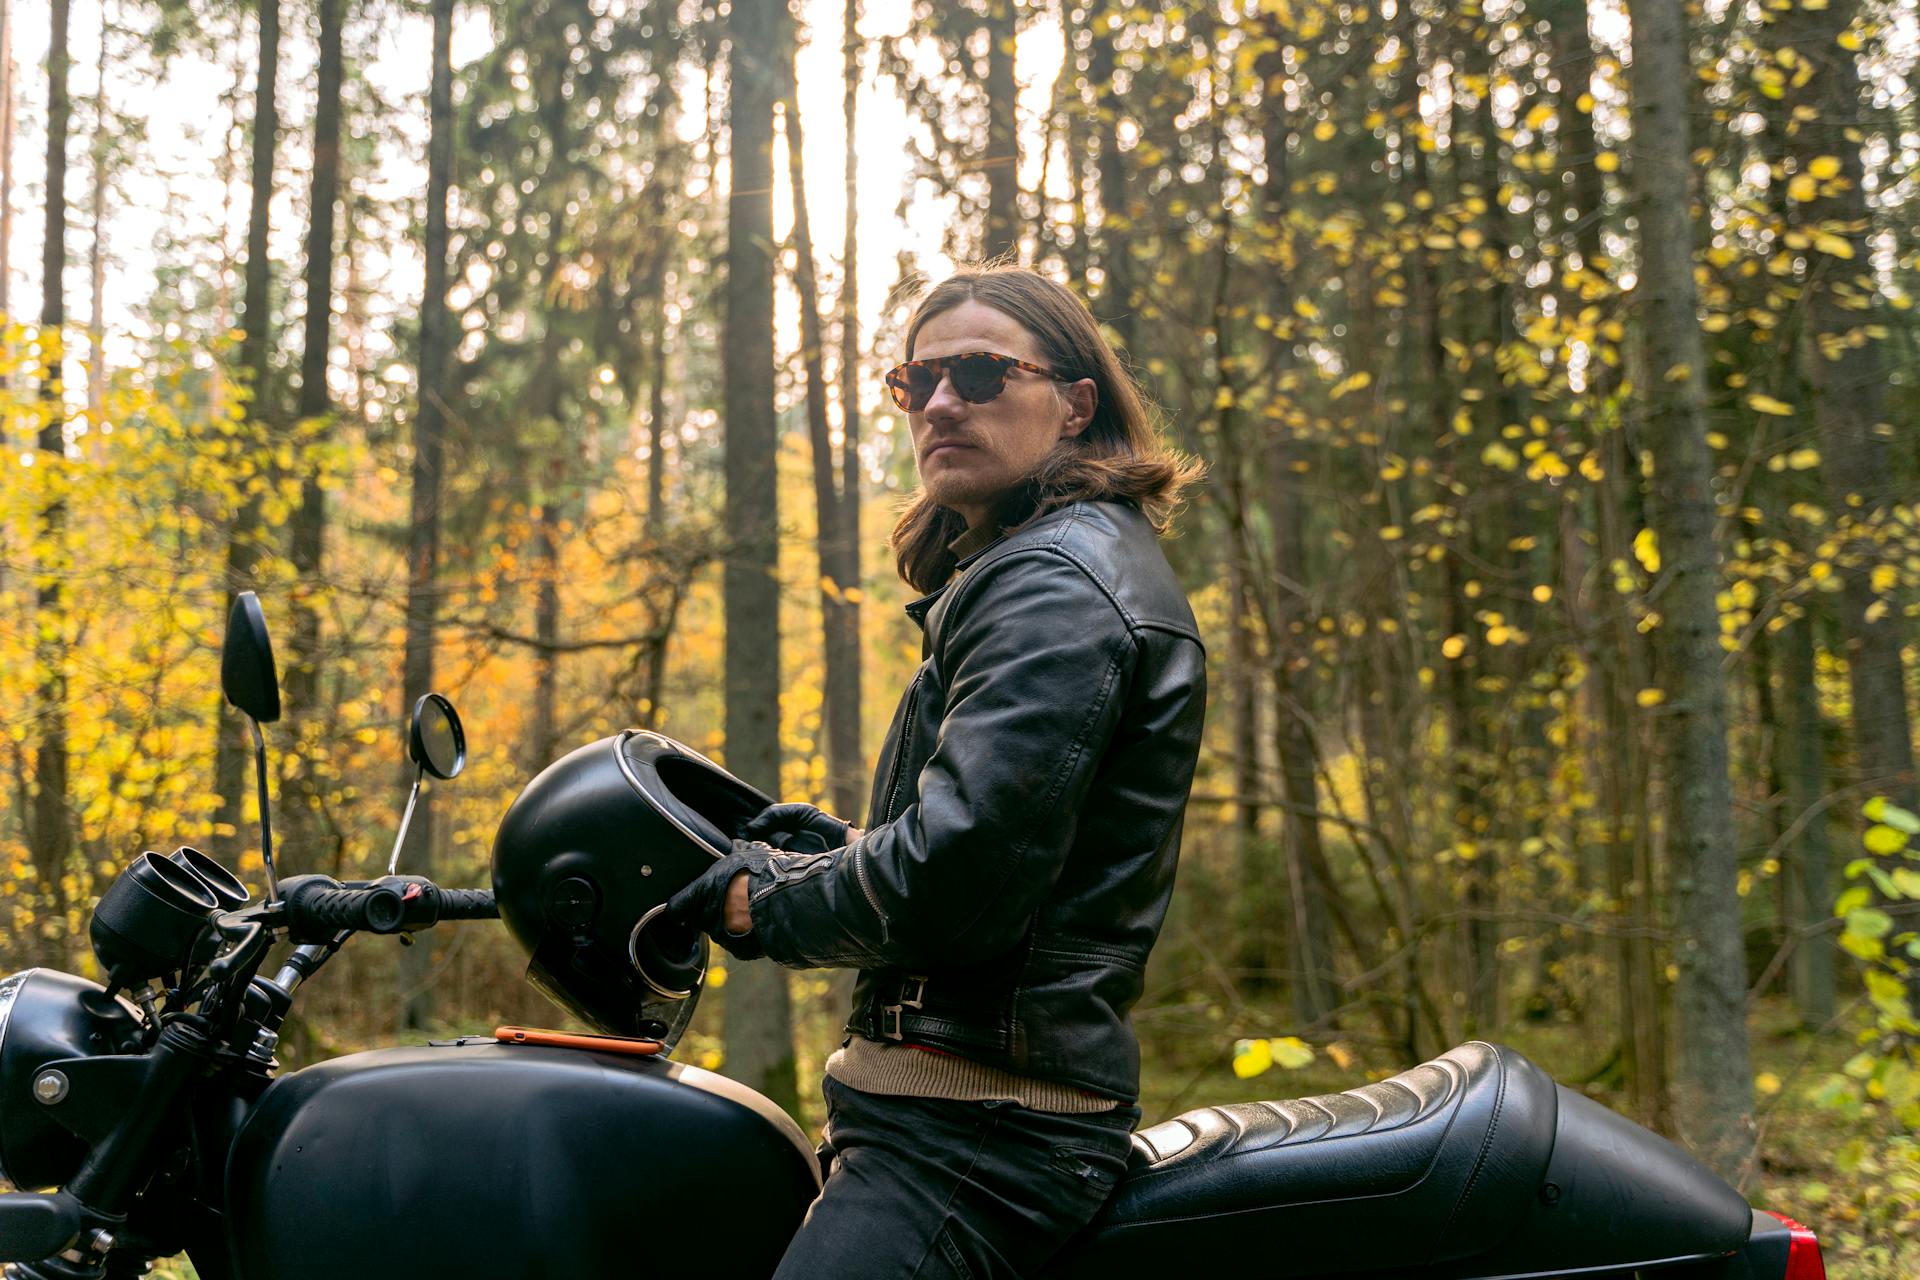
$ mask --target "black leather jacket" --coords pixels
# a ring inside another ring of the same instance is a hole
[[[1139,1052],[1127,1013],[1141,994],[1145,961],[1164,920],[1204,717],[1205,658],[1189,605],[1144,516],[1127,506],[1077,502],[1050,512],[967,559],[947,585],[907,606],[923,631],[923,663],[900,702],[879,761],[866,833],[831,854],[780,854],[748,883],[753,928],[769,957],[794,967],[860,967],[850,1031],[877,1040],[903,1040],[1129,1102],[1138,1094]]]

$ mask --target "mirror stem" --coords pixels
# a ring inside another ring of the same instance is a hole
[[[274,859],[268,797],[268,786],[264,740],[259,722],[248,716],[254,742],[258,796],[262,843],[262,856],[268,885],[267,900],[270,905],[280,898]]]
[[[415,776],[387,869],[387,875],[392,877],[396,872],[399,858],[414,812],[425,768],[416,764]]]

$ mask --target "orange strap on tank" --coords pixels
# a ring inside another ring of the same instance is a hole
[[[561,1047],[639,1056],[653,1056],[664,1052],[665,1045],[658,1040],[584,1033],[572,1033],[555,1030],[502,1025],[494,1030],[495,1039],[503,1044]]]

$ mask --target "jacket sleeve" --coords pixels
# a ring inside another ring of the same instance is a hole
[[[752,921],[768,956],[791,966],[919,967],[973,962],[1015,945],[1057,879],[1074,840],[1081,805],[1118,722],[1137,653],[1131,631],[1115,603],[1082,566],[1056,550],[1036,547],[978,567],[948,610],[935,660],[944,677],[946,701],[934,752],[918,777],[913,799],[898,815],[832,855],[770,868],[749,882]]]

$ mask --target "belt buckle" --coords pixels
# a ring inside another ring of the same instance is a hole
[[[925,975],[909,975],[903,980],[900,997],[899,1007],[918,1009],[922,1008],[925,989],[928,979]]]
[[[892,1004],[881,1008],[881,1033],[884,1038],[897,1041],[903,1040],[904,1036],[901,1027],[901,1016],[902,1004]]]

